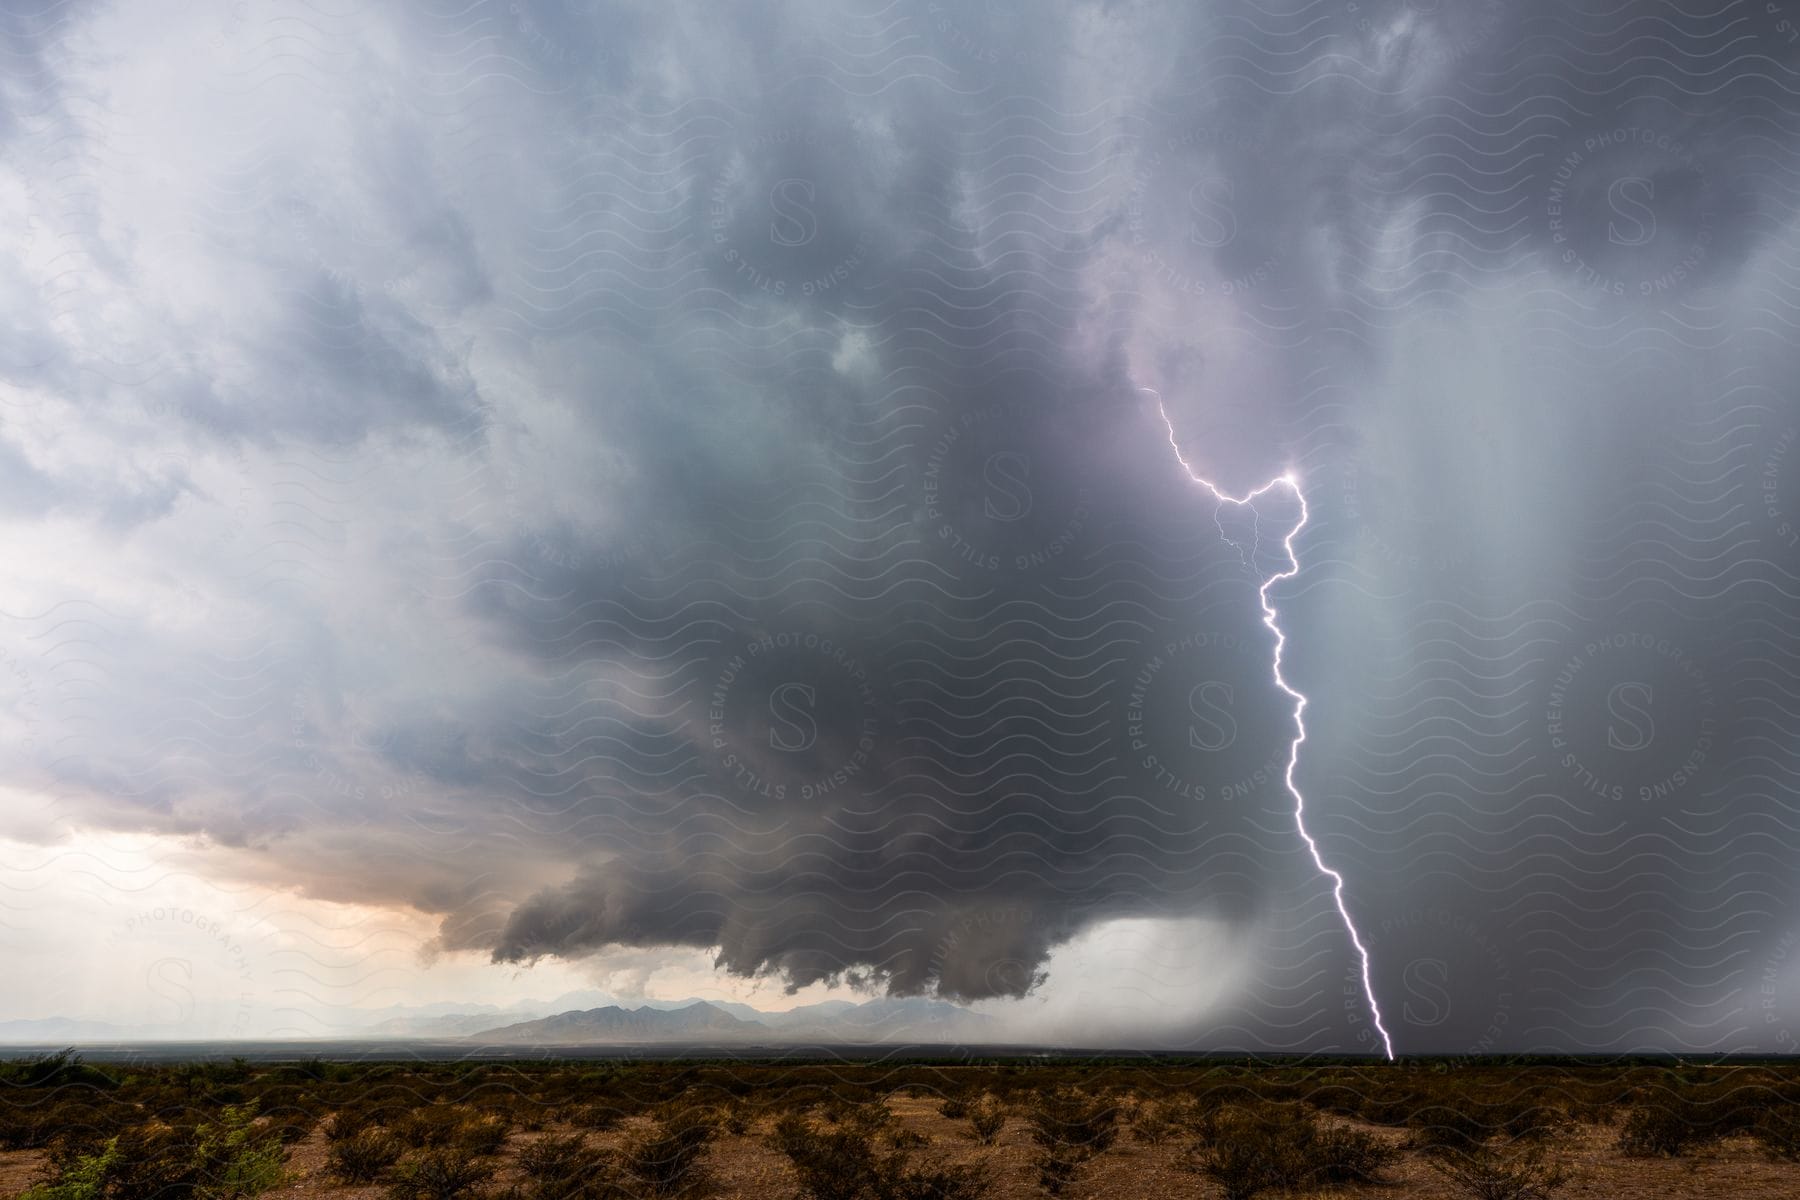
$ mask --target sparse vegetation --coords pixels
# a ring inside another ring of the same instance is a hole
[[[1073,1181],[1083,1165],[1112,1146],[1117,1136],[1119,1106],[1111,1097],[1087,1095],[1075,1089],[1062,1089],[1038,1094],[1027,1113],[1032,1139],[1039,1149],[1037,1163],[1039,1184],[1049,1195],[1060,1195]]]
[[[880,1134],[886,1122],[869,1111],[841,1118],[825,1129],[816,1128],[800,1115],[789,1115],[778,1122],[770,1138],[771,1146],[786,1155],[794,1169],[804,1200],[978,1200],[989,1192],[992,1183],[987,1172],[976,1167],[952,1167],[936,1162],[914,1166],[904,1148],[882,1149]]]
[[[281,1183],[286,1150],[270,1130],[255,1123],[255,1105],[226,1106],[210,1120],[180,1128],[164,1125],[134,1127],[94,1145],[75,1137],[61,1142],[51,1156],[44,1180],[25,1194],[35,1200],[247,1200]]]
[[[1753,1131],[1758,1142],[1771,1158],[1791,1162],[1800,1162],[1800,1104],[1783,1104],[1762,1113]]]
[[[524,1200],[624,1200],[629,1194],[616,1180],[616,1166],[609,1155],[588,1145],[582,1134],[542,1138],[525,1146],[518,1155],[518,1167],[528,1182],[522,1190]]]
[[[627,1175],[644,1191],[653,1196],[692,1196],[704,1191],[709,1181],[701,1161],[707,1145],[716,1132],[714,1115],[703,1107],[677,1103],[660,1112],[651,1128],[630,1141],[624,1150],[622,1164]]]
[[[1131,1134],[1134,1141],[1150,1145],[1159,1145],[1170,1139],[1177,1131],[1182,1114],[1178,1105],[1171,1101],[1140,1102],[1130,1115]]]
[[[1399,1155],[1398,1150],[1359,1130],[1321,1124],[1317,1116],[1298,1104],[1265,1101],[1224,1107],[1209,1115],[1203,1140],[1193,1148],[1189,1166],[1216,1182],[1227,1200],[1248,1200],[1265,1192],[1344,1183],[1375,1184],[1383,1182],[1382,1173]]]
[[[1545,1164],[1543,1147],[1533,1146],[1499,1151],[1484,1147],[1468,1152],[1448,1152],[1434,1158],[1433,1167],[1456,1191],[1472,1200],[1549,1200],[1572,1177],[1565,1168]]]
[[[392,1132],[405,1145],[412,1148],[436,1148],[449,1145],[456,1137],[457,1132],[464,1119],[464,1113],[452,1105],[429,1105],[417,1108],[395,1119],[391,1126]]]
[[[505,1117],[495,1114],[472,1115],[457,1125],[453,1137],[454,1143],[476,1157],[498,1154],[505,1145],[511,1132],[510,1123]]]
[[[389,1174],[387,1193],[390,1200],[456,1200],[474,1193],[492,1176],[493,1168],[459,1147],[439,1147],[421,1151],[398,1164]]]
[[[1641,1105],[1630,1110],[1621,1126],[1617,1141],[1618,1149],[1629,1157],[1678,1157],[1700,1138],[1688,1115],[1671,1103]]]
[[[1005,1107],[992,1097],[984,1097],[968,1107],[967,1117],[974,1140],[983,1145],[993,1145],[1004,1128],[1007,1115]]]
[[[359,1184],[374,1182],[401,1157],[403,1146],[390,1134],[374,1128],[365,1128],[349,1136],[333,1140],[328,1151],[328,1164],[333,1174],[346,1183]]]
[[[72,1047],[30,1058],[0,1063],[0,1088],[59,1088],[70,1085],[107,1089],[117,1086],[114,1079],[104,1071],[84,1064],[82,1057]]]
[[[1411,1143],[1414,1148],[1428,1152],[1466,1152],[1475,1150],[1487,1140],[1494,1130],[1481,1116],[1457,1105],[1433,1104],[1422,1108],[1407,1118],[1406,1124],[1412,1130]]]
[[[1141,1174],[1184,1165],[1207,1176],[1189,1188],[1203,1197],[1305,1195],[1389,1179],[1398,1158],[1415,1164],[1389,1194],[1540,1200],[1560,1191],[1569,1162],[1612,1144],[1588,1192],[1600,1195],[1620,1179],[1665,1178],[1653,1159],[1704,1154],[1781,1184],[1743,1196],[1800,1194],[1800,1064],[1584,1063],[1488,1060],[1481,1063],[1231,1062],[1129,1058],[1076,1061],[668,1062],[249,1063],[89,1065],[69,1051],[0,1062],[0,1156],[32,1200],[244,1200],[288,1176],[314,1192],[377,1187],[399,1200],[629,1200],[719,1193],[734,1200],[917,1200],[1001,1193],[1130,1194]],[[740,1140],[749,1135],[781,1156],[771,1192],[770,1161]]]
[[[51,1178],[24,1193],[21,1200],[100,1200],[106,1193],[108,1184],[122,1164],[117,1139],[110,1139],[97,1152],[78,1155],[59,1165]]]

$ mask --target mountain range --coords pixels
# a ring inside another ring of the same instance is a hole
[[[765,1012],[740,1004],[696,1000],[671,1007],[642,1006],[628,1009],[617,1005],[570,1011],[487,1029],[465,1036],[489,1044],[571,1044],[718,1041],[761,1043],[906,1042],[950,1043],[992,1040],[991,1019],[952,1004],[918,998],[883,998],[860,1004],[839,1001],[803,1006],[783,1012]]]
[[[338,1011],[300,1027],[274,1019],[247,1022],[238,1037],[314,1037],[341,1040],[461,1040],[499,1045],[712,1042],[759,1044],[806,1044],[858,1042],[985,1042],[994,1040],[992,1019],[950,1003],[919,998],[879,998],[862,1003],[834,1000],[771,1013],[742,1003],[691,998],[671,1001],[641,1001],[631,1008],[609,993],[586,989],[547,1000],[528,1000],[509,1005],[439,1003]],[[74,1017],[0,1021],[0,1044],[78,1043],[183,1040],[193,1036],[176,1025],[120,1024]]]

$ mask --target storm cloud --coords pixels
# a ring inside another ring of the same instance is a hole
[[[1309,698],[1295,779],[1320,857],[1342,876],[1388,1031],[1402,1051],[1788,1049],[1800,1018],[1796,713],[1800,713],[1800,355],[1791,344],[1800,302],[1800,19],[1759,0],[1709,7],[1463,0],[1153,3],[644,4],[545,0],[335,12],[242,0],[169,12],[80,4],[0,20],[14,67],[0,116],[0,514],[14,546],[0,623],[5,835],[50,846],[85,831],[167,834],[208,848],[210,870],[322,898],[431,913],[437,952],[514,965],[656,948],[704,950],[724,974],[985,1002],[1042,996],[1054,954],[1112,922],[1201,920],[1227,932],[1233,989],[1141,1039],[1202,1048],[1378,1049],[1354,949],[1284,784],[1296,728],[1258,590],[1275,573],[1286,678]],[[1182,463],[1237,494],[1292,470],[1307,508],[1279,489],[1248,508],[1217,505]],[[1160,940],[1146,975],[1185,978]]]

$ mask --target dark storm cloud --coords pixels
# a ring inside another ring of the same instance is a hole
[[[259,872],[332,897],[418,905],[444,916],[440,944],[510,963],[636,947],[705,947],[726,971],[975,999],[1031,992],[1057,947],[1109,918],[1215,916],[1243,933],[1249,982],[1182,1042],[1301,1049],[1374,1048],[1346,936],[1282,787],[1292,727],[1256,596],[1298,514],[1275,498],[1217,515],[1168,446],[1233,490],[1297,469],[1310,509],[1297,578],[1279,585],[1289,678],[1312,698],[1299,780],[1322,855],[1343,873],[1389,1029],[1402,1050],[1766,1045],[1788,1017],[1752,999],[1791,926],[1792,646],[1793,350],[1795,38],[1762,2],[1692,13],[1476,0],[1356,4],[760,6],[541,3],[264,23],[229,6],[153,32],[112,9],[86,16],[100,41],[227,57],[236,73],[173,90],[64,57],[10,113],[8,210],[35,216],[42,311],[17,296],[5,357],[25,519],[73,491],[96,521],[142,527],[112,561],[46,544],[17,632],[45,673],[89,688],[58,753],[16,755],[68,825],[210,834]],[[63,96],[101,83],[125,117],[98,119]],[[84,148],[77,173],[53,174],[62,134]],[[293,35],[300,66],[269,53],[266,34]],[[90,653],[51,633],[72,616]]]

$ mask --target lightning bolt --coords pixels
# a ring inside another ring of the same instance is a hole
[[[1308,699],[1288,683],[1281,670],[1286,638],[1279,624],[1279,614],[1268,596],[1273,585],[1296,576],[1300,568],[1293,541],[1308,522],[1309,512],[1306,499],[1293,472],[1287,472],[1239,498],[1231,496],[1197,472],[1180,450],[1173,423],[1161,396],[1152,389],[1145,389],[1157,397],[1157,407],[1176,458],[1190,479],[1210,492],[1216,501],[1215,520],[1225,541],[1244,555],[1243,547],[1226,535],[1218,514],[1225,504],[1249,508],[1254,521],[1257,516],[1252,502],[1279,486],[1291,491],[1300,505],[1300,517],[1282,541],[1289,567],[1262,580],[1258,593],[1265,625],[1275,636],[1272,670],[1275,686],[1293,700],[1296,731],[1283,780],[1294,801],[1296,826],[1318,870],[1332,881],[1333,896],[1348,936],[1359,956],[1362,985],[1374,1025],[1390,1062],[1395,1058],[1392,1041],[1385,1028],[1371,979],[1370,957],[1345,903],[1343,876],[1326,864],[1315,841],[1305,827],[1305,800],[1293,778],[1306,737],[1303,715]]]

